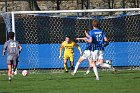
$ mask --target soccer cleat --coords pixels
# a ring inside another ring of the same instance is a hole
[[[112,74],[113,73],[117,72],[117,71],[113,66],[111,69]]]
[[[10,81],[13,79],[10,77],[7,79]]]
[[[99,80],[99,77],[96,77],[96,80]]]
[[[76,74],[72,72],[71,75],[74,76]]]
[[[15,70],[14,73],[14,75],[17,75],[17,70]]]
[[[65,71],[65,73],[68,73],[68,71]]]
[[[89,74],[85,73],[84,76],[85,74],[85,76]]]
[[[71,70],[74,70],[74,68],[75,67],[71,66]]]
[[[90,69],[89,71],[88,69],[84,75],[88,75],[90,73]]]
[[[14,75],[14,70],[12,70],[11,74]]]

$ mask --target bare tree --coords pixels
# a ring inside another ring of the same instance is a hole
[[[113,9],[115,4],[114,1],[115,0],[104,0],[102,1],[108,4],[108,8],[111,9]]]
[[[139,5],[140,1],[138,0],[126,0],[132,5],[129,7],[138,8],[139,8]]]
[[[138,9],[140,6],[140,1],[138,0],[136,0],[137,6]]]
[[[56,0],[57,8],[57,10],[61,10],[60,9],[61,0]]]
[[[28,0],[26,1],[30,4],[29,5],[30,10],[39,10],[40,12],[40,9],[38,5],[36,0]]]

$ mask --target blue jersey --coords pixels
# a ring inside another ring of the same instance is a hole
[[[93,45],[92,49],[93,48],[92,50],[104,50],[104,38],[106,38],[106,36],[104,32],[104,31],[98,29],[94,29],[90,31],[90,36],[92,37],[93,41],[92,40]]]
[[[92,50],[92,43],[88,43],[87,41],[86,45],[85,50]],[[89,39],[89,37],[86,38]]]

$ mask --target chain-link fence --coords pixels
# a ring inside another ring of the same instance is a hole
[[[139,49],[140,43],[140,15],[139,13],[131,14],[109,16],[107,15],[96,15],[92,12],[88,12],[84,13],[48,13],[50,14],[44,13],[38,13],[16,14],[14,15],[15,19],[15,26],[16,40],[20,42],[22,44],[23,48],[23,52],[21,55],[21,61],[19,65],[19,68],[35,69],[39,68],[44,69],[54,69],[51,71],[58,71],[58,69],[62,69],[63,67],[63,60],[58,59],[59,55],[59,50],[61,42],[64,41],[65,36],[68,35],[75,41],[76,36],[77,37],[83,37],[84,35],[84,31],[87,27],[88,28],[92,29],[92,23],[91,25],[92,20],[97,19],[100,21],[101,25],[101,29],[105,31],[109,40],[110,44],[105,50],[105,59],[109,59],[113,61],[113,66],[138,67],[140,66],[140,56],[139,58],[140,52],[139,54],[140,47]],[[8,17],[12,14],[10,13],[3,13],[3,17],[5,21],[6,25],[7,31],[10,31],[12,29],[11,22],[11,17]],[[75,49],[75,62],[77,61],[80,55],[77,49]],[[88,67],[88,61],[81,63],[81,67]],[[84,50],[85,44],[84,42],[79,42],[76,41]],[[96,14],[100,14],[101,13],[96,13]]]

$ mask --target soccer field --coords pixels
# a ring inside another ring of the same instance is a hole
[[[71,74],[69,73],[59,73],[55,74],[50,73],[46,74],[30,74],[29,76],[25,77],[24,77],[21,75],[15,76],[13,80],[10,82],[7,81],[7,75],[0,75],[0,93],[139,93],[140,91],[140,71],[136,70],[138,71],[119,71],[113,74],[110,72],[101,71],[99,72],[100,76],[100,80],[98,81],[96,81],[93,73],[88,74],[90,75],[84,76],[84,72],[80,72],[75,75],[76,76],[71,76]]]

